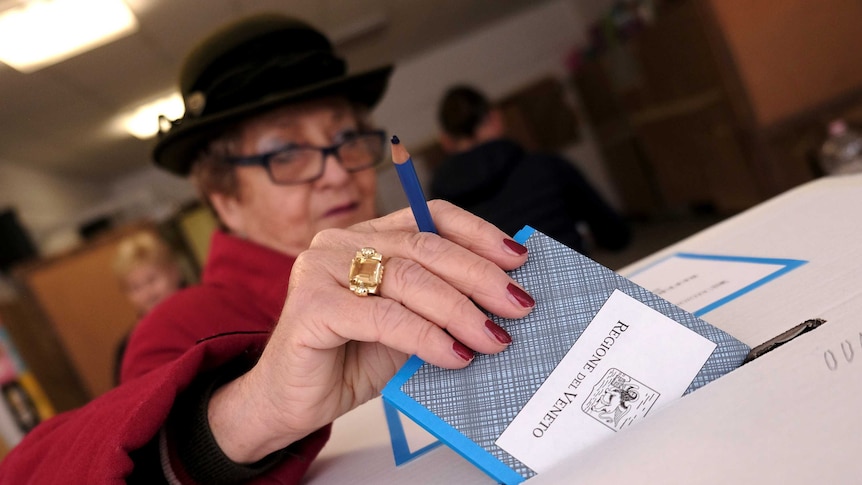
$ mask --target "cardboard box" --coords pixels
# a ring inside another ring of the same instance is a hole
[[[713,254],[757,258],[787,258],[807,261],[804,265],[753,287],[700,316],[754,348],[807,319],[823,318],[827,323],[766,354],[668,406],[592,448],[579,453],[563,465],[530,479],[528,484],[573,483],[858,483],[862,462],[857,458],[862,425],[862,311],[862,186],[862,175],[814,180],[693,236],[619,271],[637,281],[637,272],[679,253]],[[337,420],[332,439],[308,474],[308,483],[489,483],[493,481],[445,446],[433,447],[434,440],[403,418],[388,418],[378,398]],[[416,457],[396,465],[394,438],[389,432],[391,423],[403,426],[401,449]]]

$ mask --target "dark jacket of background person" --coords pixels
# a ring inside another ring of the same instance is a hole
[[[448,158],[436,169],[431,186],[431,193],[433,197],[447,200],[491,222],[512,235],[526,224],[581,252],[589,248],[578,226],[587,226],[596,245],[612,250],[621,249],[629,242],[630,234],[628,226],[615,210],[611,208],[573,165],[559,156],[527,152],[513,141],[504,138],[486,142]]]

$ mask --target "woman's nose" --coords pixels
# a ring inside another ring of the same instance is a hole
[[[322,175],[318,181],[319,183],[340,184],[350,179],[350,173],[346,170],[344,168],[335,153],[328,153],[324,159],[324,170]]]

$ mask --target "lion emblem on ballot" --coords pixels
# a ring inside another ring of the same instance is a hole
[[[661,394],[618,369],[611,368],[593,388],[591,393],[582,406],[583,411],[614,431],[629,425],[636,420],[646,415]]]
[[[607,422],[615,425],[628,413],[631,408],[630,402],[636,400],[638,396],[636,384],[618,384],[620,387],[612,387],[606,388],[597,403],[593,404],[592,410],[598,413],[599,417]]]

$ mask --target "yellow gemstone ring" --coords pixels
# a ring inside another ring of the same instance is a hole
[[[382,282],[384,266],[382,263],[383,256],[373,248],[365,247],[358,251],[352,261],[349,274],[349,289],[359,296],[376,295]]]

